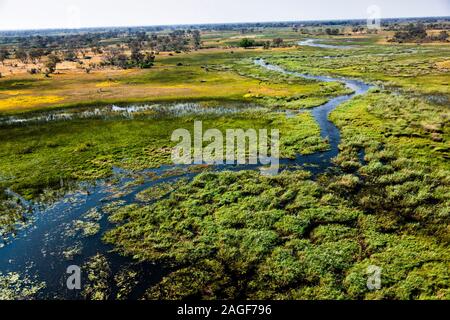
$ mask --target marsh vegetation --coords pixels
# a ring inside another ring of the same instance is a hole
[[[195,28],[189,31],[159,30],[132,32],[122,30],[61,37],[50,33],[44,39],[46,43],[58,43],[55,54],[77,69],[58,62],[48,75],[16,71],[14,64],[38,62],[47,47],[34,35],[10,34],[0,40],[2,62],[15,70],[0,79],[0,227],[3,243],[0,252],[0,299],[66,298],[89,299],[431,299],[450,299],[450,178],[449,44],[398,44],[384,41],[408,25],[395,19],[376,35],[349,23],[299,26],[272,25]],[[280,129],[282,169],[278,176],[267,176],[248,166],[172,166],[170,133],[181,127],[193,131],[194,121],[202,120],[204,129]],[[81,292],[73,295],[60,286],[68,263],[83,266],[86,282]],[[382,289],[373,291],[367,288],[367,267],[382,267]],[[424,20],[426,30],[433,34],[449,25]],[[112,57],[109,63],[86,66],[85,62]],[[77,46],[67,48],[68,39]]]

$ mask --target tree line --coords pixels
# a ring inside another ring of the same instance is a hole
[[[63,61],[78,62],[80,68],[89,73],[95,64],[85,65],[81,58],[88,60],[92,59],[90,52],[103,56],[103,62],[98,66],[112,66],[125,69],[132,68],[150,68],[154,65],[155,57],[160,51],[186,52],[192,50],[197,50],[201,48],[202,42],[200,30],[176,30],[167,34],[151,34],[141,31],[130,31],[124,35],[114,31],[100,34],[72,34],[53,36],[44,36],[40,35],[28,37],[21,39],[8,39],[9,45],[0,46],[0,63],[4,64],[6,59],[16,59],[25,64],[30,63],[37,64],[43,61],[44,69],[33,68],[28,71],[33,74],[42,72],[48,76],[56,71],[56,65]]]
[[[396,42],[400,43],[407,42],[424,42],[437,41],[444,42],[448,41],[449,35],[447,31],[445,30],[440,31],[437,35],[428,35],[426,27],[423,23],[419,22],[416,24],[409,24],[400,30],[396,32],[390,42]]]

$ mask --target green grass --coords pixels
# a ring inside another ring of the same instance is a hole
[[[373,91],[367,95],[357,98],[332,113],[331,118],[341,129],[346,138],[359,143],[361,147],[365,147],[364,142],[369,140],[387,145],[399,152],[402,157],[408,158],[427,166],[449,170],[450,150],[448,144],[450,137],[450,130],[448,126],[449,112],[446,108],[428,103],[418,99],[395,95],[385,92]]]
[[[134,205],[116,210],[111,218],[118,226],[105,235],[105,240],[115,245],[119,252],[137,259],[170,265],[173,271],[156,285],[147,289],[145,299],[234,299],[238,298],[253,299],[450,299],[448,266],[450,262],[448,246],[450,240],[449,223],[450,184],[448,110],[423,99],[422,95],[430,93],[448,95],[442,83],[449,75],[433,66],[433,61],[445,60],[446,46],[414,54],[406,54],[403,47],[366,47],[340,53],[335,62],[321,57],[338,53],[307,48],[296,53],[265,55],[266,60],[294,70],[319,74],[333,74],[364,78],[402,88],[402,94],[393,94],[388,91],[374,90],[339,107],[330,117],[342,131],[341,152],[335,160],[337,171],[321,176],[316,183],[300,171],[271,178],[248,172],[236,173],[204,174],[172,193],[170,197],[149,205]],[[367,288],[367,270],[370,265],[381,268],[382,290],[372,291]],[[391,58],[376,58],[375,53],[393,53]],[[360,158],[360,151],[364,151],[364,162]]]
[[[284,53],[272,56],[268,61],[285,67],[291,70],[315,74],[330,74],[364,79],[373,82],[378,82],[384,86],[399,87],[406,91],[424,94],[443,94],[448,96],[448,70],[440,69],[436,63],[448,60],[450,49],[448,45],[418,46],[373,46],[362,46],[346,50],[313,48],[303,47],[297,52]]]
[[[388,221],[383,213],[373,214],[361,210],[331,187],[310,181],[306,173],[300,171],[270,178],[251,172],[210,174],[202,174],[191,183],[179,188],[168,198],[151,205],[133,205],[116,210],[109,219],[119,225],[105,235],[105,240],[115,245],[120,253],[131,256],[140,261],[149,261],[169,265],[173,271],[156,285],[149,288],[144,297],[148,299],[187,299],[191,298],[214,299],[449,299],[450,290],[447,279],[449,272],[438,272],[446,269],[450,260],[447,248],[434,237],[413,235],[415,222],[398,222],[398,226],[411,226],[411,230],[392,231],[393,223]],[[367,267],[372,264],[383,268],[383,289],[374,293],[367,288]]]
[[[166,149],[174,144],[169,140],[173,131],[179,128],[186,128],[192,131],[194,118],[162,118],[150,120],[79,120],[31,125],[24,127],[5,127],[0,129],[1,145],[0,157],[1,161],[0,170],[3,188],[11,188],[29,198],[38,196],[46,188],[59,185],[61,180],[92,180],[106,177],[110,174],[113,166],[138,170],[170,163],[170,150]],[[203,117],[204,129],[217,128],[223,132],[227,129],[241,128],[245,129],[252,128],[276,128],[281,130],[282,155],[291,157],[297,153],[310,153],[327,147],[320,137],[320,131],[309,113],[305,113],[290,119],[281,114],[259,114],[256,118],[251,115],[220,117]]]
[[[313,299],[374,299],[407,300],[450,299],[448,266],[450,262],[448,246],[450,240],[449,223],[450,183],[449,179],[447,110],[420,100],[374,90],[341,106],[330,117],[342,130],[341,154],[334,160],[340,169],[321,177],[314,183],[305,172],[284,173],[277,177],[264,177],[252,172],[204,174],[172,193],[170,197],[149,205],[133,205],[115,210],[110,219],[118,226],[105,235],[105,240],[115,245],[119,252],[141,261],[150,261],[168,265],[172,271],[157,284],[148,288],[144,297],[148,299]],[[382,289],[374,291],[367,288],[367,274],[369,266],[381,267]],[[364,164],[358,159],[360,150],[364,150]]]
[[[29,199],[44,200],[62,185],[73,188],[75,183],[83,181],[92,181],[108,177],[112,174],[113,167],[135,170],[157,167],[163,164],[172,164],[171,151],[174,144],[170,140],[173,131],[179,128],[184,128],[193,131],[194,121],[201,120],[197,117],[171,118],[162,118],[153,119],[116,120],[102,120],[90,119],[54,122],[13,127],[9,126],[0,128],[0,186],[2,190],[8,188]],[[283,114],[269,113],[244,113],[230,116],[202,116],[204,130],[211,128],[217,128],[225,134],[226,129],[279,129],[281,133],[281,156],[286,157],[293,157],[298,153],[308,154],[320,150],[325,150],[328,146],[320,136],[320,129],[308,112],[289,119]],[[11,206],[6,201],[1,205],[6,209],[2,216],[2,224],[10,233],[11,225],[22,218],[17,207]]]
[[[331,97],[343,93],[346,89],[340,84],[323,84],[291,78],[284,82],[285,77],[271,73],[253,64],[253,59],[261,55],[262,50],[212,50],[158,57],[156,66],[149,70],[129,70],[125,71],[101,70],[86,74],[70,72],[54,75],[49,80],[40,75],[17,76],[13,79],[0,79],[0,115],[81,106],[90,106],[110,104],[123,104],[137,102],[198,101],[243,101],[260,103],[268,106],[294,108],[315,106],[324,103]]]
[[[37,112],[43,109],[159,101],[198,101],[210,107],[236,101],[263,104],[269,111],[236,115],[124,120],[102,120],[90,119],[0,127],[0,189],[9,188],[27,198],[47,202],[50,196],[59,197],[62,185],[76,188],[77,182],[108,178],[114,166],[137,171],[170,163],[170,133],[179,128],[193,129],[194,120],[203,120],[204,129],[217,128],[223,132],[228,128],[281,129],[281,156],[291,158],[299,153],[310,154],[328,148],[320,135],[320,129],[308,111],[289,119],[270,110],[309,108],[348,92],[340,83],[321,83],[270,72],[253,64],[253,59],[260,57],[293,71],[360,78],[386,88],[373,90],[342,105],[329,118],[341,129],[342,141],[334,170],[313,180],[309,174],[300,170],[269,177],[253,172],[203,173],[191,181],[151,188],[140,193],[135,204],[128,206],[112,205],[105,209],[115,227],[103,236],[120,253],[141,261],[157,263],[170,267],[166,276],[155,285],[148,287],[143,298],[156,299],[449,299],[450,185],[449,112],[445,102],[448,98],[448,71],[438,66],[449,58],[449,46],[378,45],[376,36],[354,39],[355,48],[343,50],[302,47],[282,50],[212,50],[158,57],[156,67],[146,71],[99,72],[88,75],[56,75],[49,79],[32,76],[0,80],[0,105],[16,94],[29,97],[55,96],[64,98],[62,102],[2,109],[3,113]],[[114,275],[105,256],[95,255],[85,266],[88,276],[83,294],[88,299],[125,298],[132,292],[138,276],[135,271],[123,269]],[[0,228],[4,236],[14,233],[16,224],[28,218],[12,199],[3,194],[0,203]],[[0,296],[26,298],[37,291],[17,291],[18,277],[0,274]],[[205,42],[212,47],[232,43],[242,36],[237,31],[207,35]],[[367,268],[372,265],[382,268],[382,288],[376,292],[367,289]],[[287,29],[251,34],[259,40],[282,36],[293,40],[303,37]],[[75,225],[82,232],[97,232],[96,220]],[[324,43],[347,44],[346,37],[323,37]],[[444,103],[436,104],[426,99],[432,94],[443,98]],[[110,279],[119,289],[117,296],[112,296]]]

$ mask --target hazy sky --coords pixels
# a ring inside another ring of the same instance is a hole
[[[376,5],[381,9],[381,17],[450,16],[450,0],[295,0],[119,0],[0,0],[0,30],[21,29],[90,27],[101,26],[125,26],[177,24],[239,22],[274,21],[362,18],[368,17],[367,9],[372,5]]]

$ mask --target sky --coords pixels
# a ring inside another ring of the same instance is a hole
[[[382,18],[399,17],[450,16],[450,0],[313,0],[124,0],[0,0],[0,30],[59,28],[72,28],[118,26],[140,26],[178,24],[222,23],[233,22],[257,22],[367,18],[378,11]]]

